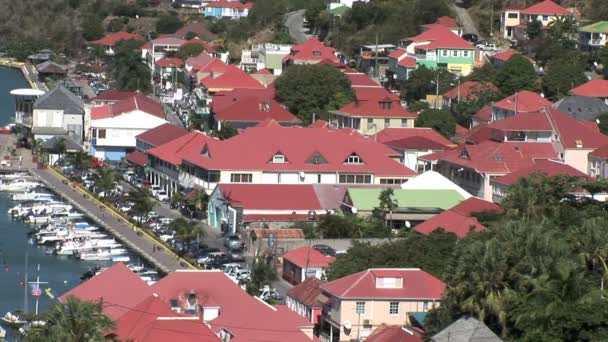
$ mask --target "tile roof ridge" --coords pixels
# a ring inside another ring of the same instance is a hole
[[[195,139],[196,139],[198,135],[196,131],[194,131],[191,137],[184,142],[177,150],[176,148],[176,153],[181,152],[181,150],[185,148],[187,145]]]
[[[350,287],[349,287],[344,291],[342,292],[341,296],[345,296],[355,287],[371,272],[370,269],[367,269],[356,281],[352,283]]]

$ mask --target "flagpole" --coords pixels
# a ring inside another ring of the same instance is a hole
[[[36,282],[30,282],[28,283],[35,286],[32,286],[32,295],[36,297],[35,309],[35,313],[36,317],[38,316],[39,306],[39,298],[41,294],[42,290],[40,289],[40,285],[43,284],[48,284],[48,282],[41,282],[40,279],[39,274],[40,268],[40,264],[38,264],[37,267],[38,272],[36,280]]]

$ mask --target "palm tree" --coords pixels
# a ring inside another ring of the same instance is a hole
[[[196,189],[195,191],[196,191],[192,199],[192,203],[196,210],[203,212],[206,211],[207,205],[209,200],[209,196],[208,195],[205,191],[200,189]]]
[[[128,196],[129,200],[134,203],[131,211],[135,212],[140,219],[138,223],[140,224],[144,222],[142,222],[143,216],[148,214],[153,209],[157,202],[151,200],[147,191],[142,189],[138,189],[134,188],[135,189],[130,190]]]
[[[69,154],[65,157],[69,162],[76,170],[80,171],[84,170],[88,168],[90,164],[90,156],[84,151],[80,151],[73,153]]]
[[[394,197],[394,190],[389,188],[388,189],[382,190],[378,198],[380,207],[382,209],[389,212],[390,227],[392,230],[393,223],[392,216],[393,210],[398,207],[398,201]],[[386,218],[385,220],[385,227],[386,225]]]
[[[107,197],[111,191],[115,188],[115,183],[118,178],[116,172],[112,169],[108,167],[102,167],[98,168],[95,176],[95,185],[100,188],[103,192],[104,196],[100,197]]]
[[[188,221],[185,219],[180,217],[175,220],[170,224],[169,228],[176,233],[176,238],[181,241],[187,244],[196,239],[200,239],[200,237],[204,236],[204,231],[199,224],[195,221]]]
[[[39,326],[33,326],[26,336],[26,341],[34,342],[51,341],[78,342],[96,342],[117,340],[113,334],[108,335],[108,331],[111,331],[115,327],[115,323],[103,313],[103,305],[102,301],[96,302],[97,303],[82,301],[74,297],[69,297],[65,304],[57,302],[52,304],[44,315],[45,325]]]

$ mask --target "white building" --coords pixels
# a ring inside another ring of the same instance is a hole
[[[83,140],[84,104],[82,100],[62,85],[60,85],[42,96],[35,101],[33,107],[32,132],[36,140],[49,140],[55,137],[69,139],[78,145],[82,144]]]

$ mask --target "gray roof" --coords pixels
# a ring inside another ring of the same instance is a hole
[[[53,127],[39,126],[35,126],[33,127],[32,128],[32,133],[34,134],[47,135],[67,135],[67,132],[65,128],[61,127]]]
[[[81,145],[74,141],[69,137],[60,137],[56,136],[52,138],[42,141],[41,143],[43,147],[51,151],[53,151],[57,145],[56,145],[59,140],[59,139],[63,139],[66,152],[72,152],[81,151],[82,149]]]
[[[84,105],[83,100],[74,94],[62,85],[59,85],[36,100],[34,104],[34,109],[64,110],[64,114],[84,114]]]
[[[554,103],[553,107],[566,114],[580,121],[591,121],[598,117],[601,114],[608,113],[608,105],[603,100],[594,97],[578,96],[568,96]]]
[[[503,341],[482,322],[472,317],[462,317],[435,335],[431,339],[432,342],[501,342]]]

